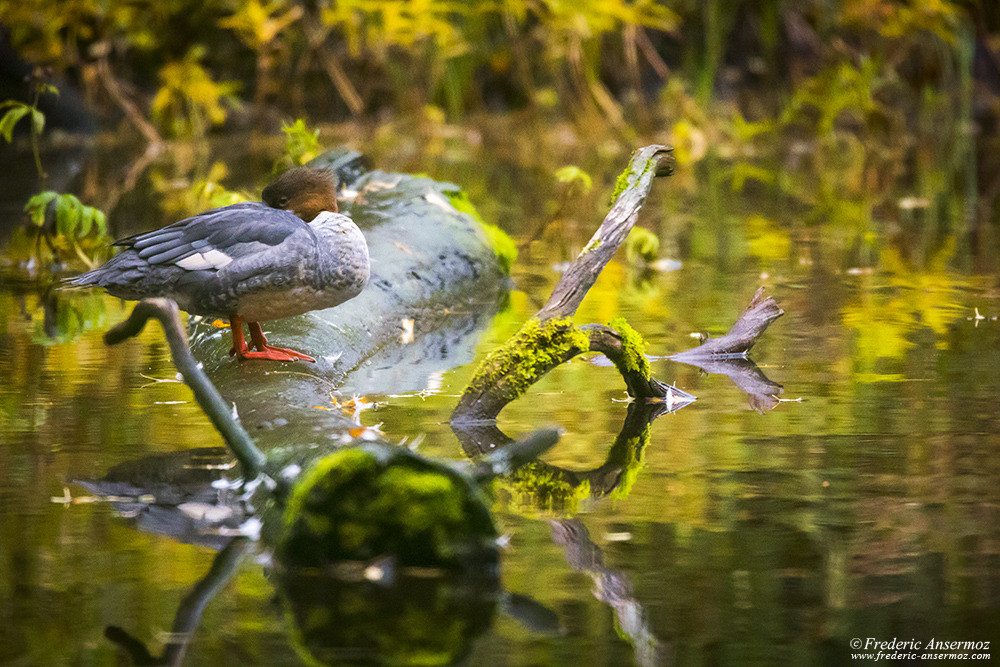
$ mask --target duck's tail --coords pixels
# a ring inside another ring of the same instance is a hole
[[[63,278],[58,289],[77,289],[101,285],[101,270],[99,268],[74,276]]]

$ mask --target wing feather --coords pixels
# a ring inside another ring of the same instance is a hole
[[[219,270],[237,259],[258,253],[266,253],[296,233],[314,239],[313,229],[289,211],[275,209],[258,202],[233,205],[210,210],[160,229],[123,239],[116,244],[131,247],[141,259],[151,265],[175,265],[188,271]]]

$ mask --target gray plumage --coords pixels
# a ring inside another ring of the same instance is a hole
[[[115,242],[126,249],[103,266],[66,281],[73,287],[100,286],[115,296],[127,299],[170,297],[183,309],[194,314],[223,317],[239,316],[251,321],[276,319],[336,305],[359,294],[369,280],[369,260],[366,240],[351,218],[325,210],[307,224],[293,213],[257,202],[237,204],[207,211],[163,228]]]

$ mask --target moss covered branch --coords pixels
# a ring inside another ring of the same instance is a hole
[[[452,414],[451,421],[458,424],[494,420],[505,405],[517,398],[551,369],[583,352],[601,352],[611,359],[625,380],[629,394],[635,398],[663,398],[667,396],[666,386],[651,378],[641,337],[622,320],[612,323],[612,327],[596,325],[576,327],[570,319],[604,267],[625,241],[651,188],[654,177],[672,173],[671,148],[653,145],[636,150],[627,168],[618,179],[613,207],[587,245],[561,277],[547,303],[510,339],[490,354],[478,368]]]
[[[645,355],[645,343],[639,334],[620,318],[611,322],[609,326],[592,324],[577,327],[567,319],[541,321],[536,317],[528,321],[517,334],[487,356],[475,373],[452,414],[451,421],[457,424],[495,420],[499,413],[506,405],[519,397],[550,370],[582,353],[599,352],[609,358],[624,378],[629,395],[636,399],[666,399],[673,389],[651,377],[649,365]]]

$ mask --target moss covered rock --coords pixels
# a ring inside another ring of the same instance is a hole
[[[286,568],[324,568],[342,561],[365,561],[390,555],[398,565],[458,570],[496,563],[496,530],[479,491],[472,482],[447,465],[420,458],[404,448],[381,444],[342,449],[319,460],[301,475],[294,485],[284,510],[282,531],[277,549],[278,558]]]

